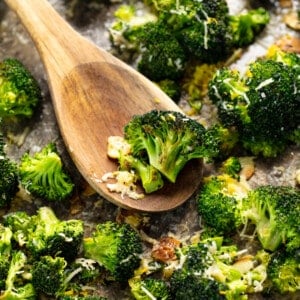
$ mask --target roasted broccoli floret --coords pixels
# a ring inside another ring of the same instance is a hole
[[[199,215],[205,226],[210,228],[214,231],[216,235],[224,235],[233,234],[242,224],[241,214],[242,204],[242,199],[246,197],[250,189],[246,183],[241,182],[227,174],[223,174],[221,175],[211,176],[204,179],[203,185],[199,192],[197,200],[198,210]]]
[[[1,290],[0,295],[0,299],[7,300],[7,299],[22,300],[36,300],[36,293],[33,286],[31,282],[25,280],[25,273],[27,272],[26,267],[28,259],[25,254],[21,251],[13,251],[11,255],[10,264],[5,283],[5,289]]]
[[[40,207],[37,212],[33,217],[32,215],[31,228],[27,234],[28,238],[27,246],[28,248],[34,256],[47,255],[59,256],[63,257],[68,261],[72,261],[77,255],[80,249],[82,242],[84,232],[83,221],[75,219],[65,220],[59,220],[51,208],[47,207]]]
[[[19,167],[19,172],[21,184],[32,194],[50,201],[60,201],[64,200],[71,195],[74,185],[71,178],[64,169],[62,160],[58,153],[55,143],[49,143],[41,150],[32,155],[26,152],[22,157]]]
[[[157,16],[149,12],[139,8],[137,3],[134,5],[130,5],[126,4],[120,5],[114,13],[115,20],[109,28],[110,38],[113,46],[117,48],[121,51],[125,50],[131,52],[138,52],[140,45],[140,35],[144,25],[151,22],[155,22],[157,20]]]
[[[171,298],[169,288],[167,284],[164,280],[155,278],[147,277],[143,279],[144,278],[138,277],[134,277],[129,280],[129,284],[131,293],[136,300],[148,300],[152,299],[163,300],[170,300]]]
[[[233,43],[235,47],[242,47],[252,44],[258,34],[261,33],[264,28],[269,22],[270,18],[270,15],[266,9],[260,7],[260,8],[247,11],[237,15],[229,15],[229,26],[231,26]]]
[[[66,285],[66,269],[67,263],[65,259],[58,256],[54,257],[50,256],[42,256],[32,264],[32,283],[34,287],[37,292],[52,296],[57,296],[65,291]]]
[[[185,52],[176,37],[171,33],[163,22],[156,22],[154,23],[149,23],[145,25],[139,39],[141,47],[141,56],[138,62],[138,70],[150,79],[154,81],[159,81],[167,79],[175,80],[182,77],[187,59]]]
[[[196,121],[187,117],[181,113],[172,111],[161,111],[153,110],[152,112],[134,116],[124,128],[124,135],[125,139],[131,146],[133,156],[139,158],[146,157],[150,165],[158,170],[170,181],[174,183],[179,173],[189,160],[200,158],[204,158],[211,159],[218,151],[218,145],[214,138],[210,135],[202,125]]]
[[[17,244],[21,247],[23,247],[27,242],[27,237],[28,239],[27,232],[32,229],[31,228],[32,225],[31,220],[31,216],[29,216],[26,212],[22,211],[14,211],[16,212],[9,213],[4,216],[3,222],[4,226],[9,227],[12,232],[12,237]]]
[[[25,246],[32,256],[38,259],[38,257],[48,255],[64,257],[67,261],[72,261],[77,255],[81,246],[84,230],[82,221],[77,219],[63,220],[59,220],[53,211],[50,207],[40,207],[35,215],[30,216],[24,212],[12,212],[4,217],[4,222],[5,226],[10,227],[13,233],[13,238],[18,242],[19,246]]]
[[[21,62],[13,58],[9,58],[0,62],[0,117],[4,119],[10,119],[16,117],[31,117],[33,114],[35,109],[39,103],[41,98],[41,92],[38,84],[32,75]]]
[[[141,260],[140,255],[142,251],[142,245],[141,238],[135,230],[126,223],[118,223],[111,221],[107,221],[97,225],[91,236],[84,238],[83,246],[85,257],[95,260],[108,271],[113,280],[124,282],[131,278],[135,269],[137,269]]]
[[[172,299],[247,299],[246,295],[262,291],[264,282],[266,279],[266,271],[269,255],[265,252],[261,253],[259,252],[254,256],[248,254],[243,250],[239,251],[236,245],[222,245],[222,238],[215,237],[201,241],[197,243],[184,246],[179,253],[181,264],[174,271],[170,279]]]
[[[4,290],[5,288],[5,283],[8,273],[12,248],[12,232],[9,227],[4,227],[1,223],[0,226],[0,290]]]
[[[222,292],[221,293],[223,285],[214,280],[209,278],[204,278],[182,270],[176,270],[173,274],[170,281],[171,285],[171,293],[174,300],[207,300],[205,299],[217,300],[226,299]]]
[[[3,136],[0,131],[0,170],[1,174],[0,179],[0,208],[4,208],[9,207],[11,203],[16,194],[19,189],[18,171],[17,164],[11,159],[7,155],[5,151],[5,142]]]
[[[258,59],[249,65],[247,72],[242,77],[239,71],[231,70],[227,68],[217,71],[214,77],[209,84],[209,96],[213,103],[217,106],[219,118],[224,127],[230,127],[234,126],[238,133],[242,145],[254,155],[261,155],[265,157],[274,157],[283,152],[284,148],[292,141],[291,136],[298,130],[300,106],[299,97],[299,75],[299,69],[276,60],[264,58],[265,59]]]
[[[217,106],[218,110],[218,114],[221,122],[225,127],[236,126],[241,126],[241,122],[248,122],[247,110],[247,106],[250,102],[246,93],[250,88],[246,85],[245,79],[241,77],[239,70],[234,70],[227,68],[222,68],[218,69],[209,83],[208,92],[209,97],[213,103]]]
[[[198,63],[206,63],[211,64],[224,61],[232,54],[236,48],[252,43],[256,35],[260,33],[269,20],[268,12],[262,9],[246,12],[239,16],[230,16],[228,3],[224,0],[212,1],[208,0],[202,1],[189,0],[185,1],[168,1],[146,0],[144,4],[144,10],[150,8],[150,13],[139,14],[139,4],[121,6],[116,10],[115,19],[110,29],[112,44],[118,47],[120,56],[127,51],[135,54],[134,62],[141,73],[154,81],[159,81],[167,79],[176,80],[181,85],[179,80],[186,75],[188,66]],[[247,32],[247,37],[242,33]]]
[[[275,291],[282,293],[280,294],[292,293],[300,290],[300,256],[299,249],[289,253],[281,249],[273,254],[270,260],[267,271],[268,275],[268,279],[270,280],[271,284],[271,289]]]
[[[300,204],[300,192],[296,188],[289,186],[277,186],[268,185],[264,186],[260,186],[250,191],[245,199],[243,199],[243,207],[241,211],[243,222],[246,227],[250,224],[254,224],[257,236],[263,248],[267,250],[274,251],[280,246],[284,246],[287,251],[293,251],[300,248],[299,222]]]

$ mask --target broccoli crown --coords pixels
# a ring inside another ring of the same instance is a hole
[[[118,223],[111,221],[107,221],[97,225],[92,235],[92,236],[84,238],[83,245],[84,252],[86,257],[95,260],[107,270],[113,278],[114,280],[121,281],[126,281],[131,278],[135,269],[139,266],[140,260],[139,256],[142,251],[142,243],[139,235],[128,223]]]
[[[147,23],[144,27],[140,34],[141,56],[137,66],[139,71],[153,81],[160,81],[166,79],[179,79],[183,74],[185,63],[187,59],[184,50],[178,41],[172,33],[168,31],[167,27],[161,22],[156,22],[152,23]]]
[[[258,59],[249,65],[247,72],[242,77],[239,71],[226,68],[217,71],[209,84],[209,89],[208,94],[213,103],[217,106],[219,118],[223,126],[227,127],[234,126],[238,132],[240,141],[245,148],[249,150],[255,155],[261,155],[265,157],[275,157],[284,150],[289,141],[297,140],[297,135],[295,131],[298,127],[299,123],[300,107],[298,87],[299,83],[298,68],[292,67],[274,59],[265,58],[263,59]]]
[[[136,60],[139,71],[152,80],[159,81],[167,79],[176,80],[180,84],[179,79],[185,76],[187,67],[195,62],[206,63],[213,63],[222,62],[231,55],[236,47],[247,45],[254,41],[255,36],[263,30],[269,19],[267,11],[260,9],[254,10],[239,16],[233,16],[230,20],[229,8],[226,0],[211,1],[207,0],[196,1],[192,0],[177,1],[173,0],[148,0],[143,3],[150,13],[139,14],[138,5],[125,5],[118,8],[115,13],[115,21],[110,28],[110,33],[112,44],[118,47],[121,56],[128,53],[132,60]],[[247,39],[242,33],[247,32]],[[123,59],[128,59],[127,55]],[[234,23],[234,26],[229,23]]]
[[[4,118],[19,117],[21,116],[26,117],[31,117],[37,105],[40,101],[41,96],[41,92],[38,84],[29,71],[25,67],[21,62],[15,59],[10,58],[3,60],[0,64],[0,117]]]
[[[264,281],[266,280],[267,266],[269,259],[269,254],[265,252],[258,252],[253,256],[249,255],[243,250],[239,251],[236,245],[223,245],[223,237],[214,237],[199,241],[197,244],[186,245],[179,254],[181,263],[175,270],[171,276],[170,281],[171,293],[174,299],[248,299],[244,295],[262,291]],[[200,296],[204,298],[194,298]]]
[[[255,230],[263,248],[267,250],[274,251],[280,246],[283,245],[288,251],[292,251],[295,249],[299,249],[300,243],[299,229],[300,193],[297,189],[290,186],[275,186],[268,185],[264,186],[261,186],[249,192],[247,197],[243,199],[243,206],[241,213],[244,225],[250,221],[250,223],[255,224]]]
[[[299,249],[291,253],[287,253],[287,252],[281,249],[281,250],[275,252],[272,256],[268,265],[268,270],[267,268],[268,277],[271,282],[271,288],[283,294],[291,292],[295,292],[300,290],[300,262]]]
[[[167,10],[162,11],[159,15],[159,20],[168,25],[170,31],[173,35],[177,36],[180,43],[189,57],[196,58],[202,62],[213,63],[220,61],[227,57],[232,50],[231,43],[231,37],[229,34],[226,18],[228,14],[228,7],[226,1],[184,1],[180,3],[173,1],[172,6]]]
[[[143,30],[144,25],[151,22],[155,22],[157,19],[156,15],[147,12],[142,14],[140,10],[134,5],[123,4],[119,6],[117,10],[114,13],[115,20],[109,29],[110,34],[110,38],[113,45],[121,50],[125,47],[129,51],[133,52],[138,51],[140,42],[140,35]]]
[[[0,291],[0,299],[7,300],[7,299],[22,300],[36,300],[36,294],[34,288],[32,284],[27,282],[22,279],[22,275],[25,270],[25,267],[27,263],[27,258],[25,254],[21,251],[13,251],[11,255],[10,263],[5,284],[5,289]]]
[[[218,248],[220,241],[216,240],[204,241],[200,241],[199,243],[185,246],[178,255],[184,257],[184,262],[181,267],[174,271],[170,279],[170,287],[172,299],[225,299],[223,291],[227,289],[224,284],[207,275],[208,270],[213,266],[215,260],[212,254]]]
[[[12,231],[12,237],[15,242],[21,247],[25,245],[27,242],[27,238],[28,238],[26,233],[29,229],[30,231],[31,223],[31,218],[26,212],[22,211],[16,211],[5,215],[3,220],[3,224]]]
[[[24,246],[35,259],[41,256],[48,255],[64,257],[67,261],[72,261],[77,256],[82,242],[84,230],[82,221],[77,219],[63,220],[58,219],[50,207],[40,207],[35,215],[29,216],[26,212],[20,211],[12,212],[4,216],[4,225],[11,229],[13,233],[13,239],[17,242],[20,247]]]
[[[172,299],[179,300],[201,300],[201,299],[205,300],[207,299],[216,300],[227,299],[219,292],[222,291],[222,284],[212,279],[200,277],[182,270],[176,270],[172,275],[170,280],[171,290]]]
[[[58,153],[54,143],[48,143],[43,149],[32,156],[28,153],[25,153],[22,157],[19,167],[20,181],[25,188],[34,195],[52,201],[60,201],[65,199],[71,195],[74,185],[69,175],[64,170],[62,161]]]
[[[233,43],[236,47],[242,47],[246,46],[250,44],[254,41],[256,36],[260,33],[269,22],[270,18],[269,12],[265,8],[260,7],[260,8],[250,10],[237,15],[229,15],[229,26],[231,27]]]
[[[209,63],[215,63],[224,60],[229,54],[232,50],[231,45],[231,40],[228,34],[228,29],[226,23],[222,21],[214,19],[210,19],[200,22],[195,19],[195,24],[186,27],[182,29],[178,32],[178,39],[185,49],[188,55],[192,55],[197,59],[202,62]]]
[[[206,178],[202,187],[199,192],[197,200],[198,212],[201,218],[204,222],[204,225],[210,227],[218,235],[226,235],[231,234],[242,225],[241,212],[240,212],[242,205],[242,199],[247,196],[249,191],[248,187],[234,178],[226,174],[223,174]]]
[[[266,60],[259,60],[250,64],[247,82],[247,86],[249,86],[248,97],[250,100],[250,104],[248,108],[248,113],[252,124],[260,124],[260,129],[264,133],[260,133],[265,137],[269,136],[273,138],[283,139],[288,131],[289,132],[296,127],[299,123],[300,104],[299,100],[295,99],[295,73],[292,68],[280,62],[264,59]],[[270,113],[266,114],[266,111],[275,113],[273,114]]]
[[[133,157],[141,158],[146,157],[151,165],[161,172],[167,178],[174,183],[178,174],[189,160],[197,158],[211,158],[215,153],[216,149],[215,141],[210,136],[206,135],[206,130],[201,124],[194,120],[189,118],[178,112],[168,111],[160,111],[154,110],[146,114],[134,116],[124,128],[124,134],[125,140],[131,145]]]
[[[209,83],[208,92],[209,97],[212,101],[218,108],[218,114],[221,121],[223,125],[227,127],[232,126],[240,126],[243,120],[247,121],[247,106],[249,102],[248,97],[246,93],[249,89],[246,84],[245,80],[241,77],[239,71],[226,68],[218,69]]]
[[[66,277],[65,272],[67,264],[64,258],[58,256],[54,257],[48,256],[43,256],[33,263],[32,268],[32,283],[37,292],[52,296],[56,296],[63,292],[65,288],[65,281]]]
[[[164,280],[155,278],[148,277],[144,279],[143,279],[139,277],[134,277],[129,280],[129,284],[131,293],[134,297],[134,299],[139,300],[148,300],[152,299],[163,300],[170,300],[170,293],[169,288],[167,284]]]
[[[8,207],[19,189],[18,186],[19,183],[18,178],[18,171],[17,166],[6,154],[4,149],[5,145],[4,139],[2,134],[0,132],[0,170],[1,174],[0,181],[0,208]]]
[[[82,243],[84,230],[82,221],[74,219],[72,220],[59,220],[50,207],[40,207],[38,210],[36,215],[32,216],[31,225],[26,233],[28,242],[27,241],[27,246],[31,253],[36,257],[44,255],[60,256],[64,258],[68,261],[72,261],[77,255],[80,249]]]

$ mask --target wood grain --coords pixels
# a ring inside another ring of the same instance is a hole
[[[30,34],[38,50],[47,72],[48,80],[56,116],[64,142],[77,168],[93,188],[102,196],[113,203],[121,207],[143,211],[152,212],[171,210],[185,202],[194,192],[198,187],[202,174],[202,163],[200,159],[189,164],[180,175],[176,184],[168,184],[158,192],[148,195],[143,200],[122,199],[120,195],[109,192],[100,180],[104,173],[116,170],[116,164],[107,157],[107,138],[112,135],[123,135],[123,126],[136,114],[142,114],[154,109],[181,111],[179,107],[154,84],[131,67],[119,60],[81,36],[44,0],[5,0],[11,9],[15,11]]]

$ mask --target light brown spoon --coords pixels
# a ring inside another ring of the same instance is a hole
[[[160,191],[146,196],[142,200],[124,199],[118,194],[109,192],[101,179],[106,172],[115,171],[117,167],[116,163],[107,158],[107,140],[110,135],[123,135],[123,128],[133,115],[145,113],[153,109],[172,110],[179,111],[178,106],[170,99],[154,84],[126,64],[117,59],[110,54],[96,46],[76,32],[45,0],[5,0],[9,7],[16,13],[31,36],[38,50],[46,69],[53,103],[57,119],[63,139],[72,159],[80,172],[92,187],[102,196],[113,203],[124,208],[150,212],[157,212],[171,210],[185,202],[193,193],[198,186],[202,175],[202,165],[200,161],[195,161],[182,171],[176,184],[168,184]]]

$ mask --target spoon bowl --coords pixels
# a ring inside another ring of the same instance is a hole
[[[96,192],[109,201],[123,208],[147,212],[159,212],[171,210],[182,204],[191,197],[199,185],[202,175],[202,160],[196,160],[189,163],[180,174],[175,184],[168,183],[160,190],[154,193],[146,194],[144,198],[139,200],[134,200],[116,193],[111,193],[101,179],[105,173],[118,170],[116,162],[109,159],[107,155],[107,137],[116,135],[123,136],[123,128],[135,114],[143,114],[154,109],[180,111],[179,107],[153,83],[131,67],[97,46],[76,32],[52,7],[46,0],[4,0],[8,5],[18,16],[29,33],[36,46],[45,67],[56,117],[62,137],[71,157],[79,171]]]

